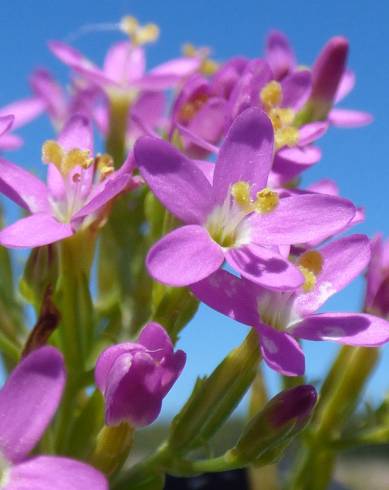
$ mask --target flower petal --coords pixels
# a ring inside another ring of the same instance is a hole
[[[338,240],[322,248],[319,252],[323,258],[323,266],[322,271],[318,274],[316,284],[312,291],[301,295],[296,300],[295,305],[298,313],[302,316],[312,313],[322,306],[327,300],[331,296],[342,289],[363,271],[368,264],[370,259],[370,242],[367,236],[363,235],[352,235]]]
[[[115,359],[110,372],[106,389],[104,394],[106,401],[106,425],[117,425],[122,422],[127,422],[136,427],[140,427],[145,426],[153,422],[158,416],[160,412],[162,403],[162,396],[160,392],[161,384],[161,371],[148,353],[140,350],[135,352],[123,354]]]
[[[245,280],[239,278],[224,270],[220,269],[215,272],[205,279],[190,286],[191,291],[195,294],[198,299],[215,310],[237,321],[251,326],[258,323],[257,298],[263,294],[263,290],[255,284],[252,284]]]
[[[63,358],[59,351],[52,347],[43,347],[33,352],[23,359],[11,374],[0,392],[0,446],[6,457],[15,463],[26,457],[40,439],[58,407],[65,383],[65,374]]]
[[[173,354],[173,345],[171,340],[169,336],[163,327],[159,324],[155,322],[148,322],[142,329],[139,335],[137,342],[145,347],[149,351],[153,358],[159,361],[165,356]]]
[[[313,341],[324,340],[334,341],[343,344],[347,345],[371,347],[379,346],[389,341],[389,322],[383,319],[371,315],[359,313],[333,313],[329,314],[322,314],[309,316],[290,329],[294,336]]]
[[[6,247],[13,248],[22,248],[26,247],[30,248],[50,244],[73,235],[73,230],[71,225],[66,223],[62,223],[58,221],[51,215],[42,213],[38,213],[21,219],[0,231],[0,244]]]
[[[336,103],[340,101],[348,95],[354,87],[356,81],[354,72],[351,70],[347,69],[343,74],[339,83],[335,97],[335,103]]]
[[[5,133],[12,127],[15,117],[12,115],[6,115],[4,116],[0,116],[0,138]]]
[[[6,486],[7,490],[84,490],[88,488],[95,490],[109,490],[108,483],[104,475],[91,466],[86,464],[69,458],[49,456],[41,456],[30,459],[11,468],[10,481]]]
[[[231,184],[240,181],[244,181],[254,185],[252,191],[265,187],[272,163],[273,157],[273,144],[274,138],[273,127],[268,117],[261,109],[254,107],[244,111],[235,119],[229,130],[219,153],[215,169],[213,186],[215,198],[219,203],[223,203],[229,192]]]
[[[255,327],[259,335],[260,339],[261,352],[265,361],[271,368],[280,373],[287,376],[300,376],[304,374],[305,368],[305,361],[304,354],[299,344],[292,336],[285,332],[281,332],[264,324],[261,324]]]
[[[4,134],[0,137],[0,149],[7,151],[11,150],[15,150],[19,148],[23,145],[23,139],[20,137],[16,135],[8,133]]]
[[[62,130],[58,137],[58,142],[66,151],[73,149],[89,150],[92,154],[93,150],[93,132],[91,124],[88,118],[82,115],[78,114],[71,117]]]
[[[49,48],[58,59],[78,73],[84,76],[93,83],[103,85],[101,86],[111,85],[115,83],[112,79],[108,78],[101,70],[88,59],[82,55],[79,51],[69,45],[60,41],[49,41]]]
[[[208,232],[202,227],[195,225],[184,226],[172,231],[155,244],[150,250],[147,257],[146,262],[150,274],[157,280],[172,286],[185,286],[199,281],[217,270],[222,264],[224,260],[224,255],[220,247],[209,236]]]
[[[335,108],[330,111],[328,117],[329,122],[334,125],[340,127],[344,127],[348,128],[359,127],[369,124],[373,121],[373,117],[370,113],[360,111],[345,109]]]
[[[328,122],[315,122],[303,125],[299,130],[299,138],[298,145],[303,146],[307,145],[315,141],[321,137],[325,134],[328,128]]]
[[[0,157],[0,191],[9,198],[25,209],[31,212],[41,212],[49,210],[49,206],[47,189],[44,183],[35,176],[21,167],[10,162]]]
[[[131,174],[120,174],[116,175],[114,179],[107,180],[107,182],[102,181],[101,191],[97,194],[88,202],[72,217],[72,221],[89,216],[95,213],[126,189],[131,179]]]
[[[351,202],[341,198],[319,194],[307,194],[282,198],[277,206],[273,211],[266,214],[253,214],[251,218],[252,224],[252,240],[258,244],[271,245],[298,244],[313,240],[322,240],[329,237],[344,228],[355,216],[356,210]]]
[[[276,252],[270,249],[259,246],[252,245],[231,249],[226,253],[226,261],[233,267],[245,278],[264,287],[279,290],[297,289],[303,282],[303,277],[299,270],[286,259]]]
[[[266,41],[265,56],[273,72],[276,79],[280,79],[292,71],[295,65],[295,58],[292,47],[291,48],[288,38],[281,32],[277,31],[273,31],[269,33]]]
[[[13,128],[16,129],[26,124],[37,117],[39,115],[45,110],[45,102],[41,98],[37,97],[31,97],[29,98],[21,99],[11,103],[5,106],[0,108],[0,116],[12,114],[14,118]]]
[[[129,41],[122,41],[114,44],[108,51],[104,61],[103,71],[105,75],[109,80],[113,80],[120,85],[124,85],[132,81],[140,78],[144,75],[146,63],[144,49],[141,47],[131,45]]]
[[[156,67],[143,77],[140,79],[133,82],[134,85],[143,89],[150,90],[164,90],[175,86],[183,79],[194,73],[200,66],[201,62],[200,58],[184,57],[171,60]]]
[[[135,159],[142,175],[156,196],[173,214],[186,223],[203,223],[215,204],[213,199],[211,186],[200,170],[189,160],[168,143],[158,139],[145,136],[137,141],[134,150]]]
[[[295,72],[283,79],[281,83],[282,87],[282,107],[291,108],[295,110],[299,110],[302,107],[309,97],[311,89],[311,74],[309,70],[301,70]]]
[[[275,154],[272,172],[277,175],[279,182],[286,183],[299,175],[321,159],[321,152],[319,148],[312,146],[301,147],[283,148]]]

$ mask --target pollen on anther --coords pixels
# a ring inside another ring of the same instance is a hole
[[[310,292],[315,286],[317,282],[317,276],[321,273],[323,266],[323,258],[321,254],[315,250],[311,250],[304,253],[298,260],[299,268],[304,277],[304,281],[303,288],[304,292]]]
[[[323,266],[323,257],[318,251],[314,250],[310,250],[301,255],[299,259],[299,265],[300,265],[311,271],[316,275],[320,274],[322,270]]]
[[[59,168],[61,167],[64,155],[64,152],[62,148],[56,141],[52,140],[47,140],[42,147],[42,161],[47,164],[51,163]]]
[[[239,181],[234,183],[231,187],[231,195],[237,204],[244,209],[247,209],[252,206],[250,198],[250,183],[243,181]]]
[[[274,80],[266,85],[260,92],[260,99],[266,111],[272,110],[271,109],[276,106],[279,106],[282,100],[282,89],[280,83]]]
[[[263,190],[257,193],[256,198],[254,205],[257,212],[264,213],[268,213],[274,210],[277,206],[279,202],[279,197],[277,193],[268,188],[264,188]]]

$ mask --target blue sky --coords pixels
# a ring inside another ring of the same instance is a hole
[[[380,231],[389,236],[388,214],[389,160],[388,154],[389,68],[388,48],[389,44],[389,3],[344,0],[276,2],[253,0],[226,1],[206,0],[187,1],[133,0],[101,0],[93,2],[85,0],[68,0],[64,2],[49,0],[30,1],[14,0],[0,4],[2,59],[0,90],[0,106],[28,94],[27,76],[36,67],[45,66],[54,71],[62,80],[66,80],[66,69],[47,51],[46,42],[50,39],[67,39],[83,25],[116,21],[126,14],[133,14],[142,21],[155,21],[161,28],[161,42],[149,48],[149,66],[178,55],[181,44],[188,41],[212,47],[216,58],[222,60],[233,55],[259,56],[266,33],[272,28],[283,30],[292,40],[300,62],[310,64],[326,40],[333,35],[342,34],[349,38],[351,46],[350,65],[357,73],[357,84],[353,93],[345,100],[344,107],[365,109],[374,115],[375,121],[369,128],[350,130],[332,129],[321,142],[324,157],[321,162],[305,176],[306,184],[321,178],[336,179],[344,196],[365,207],[368,220],[355,231],[373,234]],[[184,373],[166,401],[165,408],[169,414],[186,399],[196,376],[209,373],[219,360],[245,336],[247,329],[202,306],[199,313],[182,335],[180,346],[188,352],[188,363]],[[43,117],[20,132],[26,139],[26,147],[8,157],[29,167],[39,165],[41,142],[52,135],[49,123]],[[322,374],[336,350],[336,346],[322,343],[306,343],[308,379],[316,379]],[[117,33],[95,32],[75,40],[73,44],[99,62],[110,43],[120,37]],[[355,310],[359,305],[362,292],[362,281],[358,281],[329,303],[327,309],[345,311]],[[384,350],[382,363],[369,388],[369,395],[378,398],[388,389],[389,347]],[[271,373],[269,377],[272,390],[276,387],[275,378]]]

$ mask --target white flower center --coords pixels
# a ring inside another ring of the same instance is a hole
[[[251,186],[248,182],[242,181],[238,181],[231,185],[223,204],[215,207],[209,216],[205,225],[213,239],[221,246],[225,248],[238,247],[250,243],[250,227],[247,218],[251,213],[268,213],[273,211],[278,205],[278,194],[267,188],[257,193],[255,199],[251,199]]]
[[[257,307],[260,318],[262,322],[280,331],[283,331],[287,329],[300,319],[294,308],[294,303],[296,298],[296,294],[292,292],[269,292],[257,299]]]

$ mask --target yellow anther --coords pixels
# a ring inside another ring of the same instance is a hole
[[[65,151],[56,141],[48,140],[42,145],[42,161],[45,163],[51,163],[56,166],[63,176],[65,176],[74,168],[78,166],[86,169],[94,160],[90,158],[90,154],[89,150],[83,150],[75,148],[68,151]]]
[[[321,254],[316,251],[312,250],[304,253],[298,260],[299,268],[303,275],[305,280],[304,279],[303,289],[306,293],[311,291],[315,287],[317,280],[317,276],[321,273],[323,266],[323,258]]]
[[[316,275],[310,270],[300,265],[299,268],[304,277],[303,291],[306,293],[312,291],[316,284],[317,280]]]
[[[121,19],[119,26],[120,24],[120,30],[129,36],[133,36],[136,32],[139,27],[139,24],[136,18],[132,16],[126,16]]]
[[[316,275],[320,274],[322,271],[324,261],[322,256],[319,252],[314,250],[310,250],[301,255],[298,261],[300,265],[307,269],[311,271]]]
[[[273,80],[266,85],[260,92],[260,99],[267,113],[269,111],[274,107],[279,106],[282,100],[282,88],[279,82]]]
[[[252,203],[250,199],[250,183],[243,181],[238,181],[233,184],[231,188],[231,194],[236,203],[243,209],[248,211],[252,209]]]
[[[56,141],[52,140],[47,140],[42,147],[42,161],[47,164],[51,163],[55,165],[59,169],[61,168],[64,155],[63,149]]]
[[[119,26],[120,26],[120,30],[129,36],[133,43],[133,44],[140,45],[156,41],[159,36],[159,29],[157,25],[152,23],[141,26],[136,18],[130,16],[126,16],[121,19]]]
[[[114,171],[114,161],[110,154],[101,154],[96,157],[95,161],[96,167],[100,174],[101,178],[101,180],[103,180]]]
[[[298,144],[299,138],[299,132],[297,128],[291,126],[285,127],[275,130],[275,144],[277,149],[278,149],[284,146],[292,147]]]
[[[277,193],[268,188],[264,188],[263,190],[257,193],[256,198],[254,205],[255,211],[261,213],[268,213],[274,210],[277,206],[279,202],[279,197]]]
[[[219,68],[219,64],[215,61],[209,58],[203,61],[201,65],[200,70],[204,75],[209,76],[213,75],[218,69]]]
[[[208,99],[208,95],[203,93],[198,93],[193,99],[184,104],[181,108],[179,112],[179,117],[180,121],[186,123],[190,121],[194,116],[201,108]]]
[[[138,28],[136,32],[133,35],[133,42],[136,44],[141,45],[154,42],[158,39],[159,35],[159,27],[155,24],[148,24],[143,27]]]
[[[189,57],[193,57],[197,55],[197,51],[194,45],[190,43],[185,43],[182,47],[182,52],[184,56]]]
[[[75,148],[68,151],[65,155],[63,159],[62,166],[65,175],[69,172],[75,167],[80,166],[83,168],[88,168],[93,161],[94,160],[90,158],[90,154],[89,150],[82,150]]]

